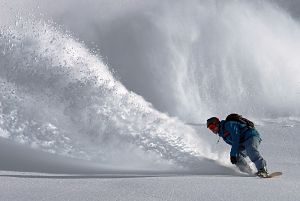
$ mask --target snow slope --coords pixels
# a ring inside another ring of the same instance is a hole
[[[263,126],[259,126],[259,129],[263,135],[263,142],[261,146],[262,153],[267,160],[270,171],[282,171],[284,174],[280,177],[272,179],[262,179],[229,174],[219,175],[184,173],[176,172],[171,173],[159,172],[154,173],[132,172],[108,172],[104,174],[91,174],[93,171],[88,174],[54,174],[22,172],[20,168],[18,172],[5,171],[1,171],[1,190],[0,199],[3,200],[68,200],[131,200],[167,200],[171,201],[182,200],[200,200],[207,201],[220,200],[228,201],[226,200],[238,201],[242,200],[273,201],[293,201],[299,199],[299,187],[300,174],[298,170],[300,163],[299,158],[300,150],[297,143],[300,139],[298,132],[300,126],[298,122],[288,122],[284,123],[267,123]],[[52,171],[59,171],[60,164],[59,160],[52,160]],[[1,164],[6,161],[1,153]],[[215,143],[215,138],[212,137],[211,143]],[[203,128],[199,130],[208,135]],[[224,144],[220,144],[215,148],[219,148]],[[73,168],[79,168],[78,164],[72,163],[77,165]],[[69,164],[68,171],[72,172]],[[45,157],[46,161],[52,157]],[[38,170],[43,171],[42,167]]]

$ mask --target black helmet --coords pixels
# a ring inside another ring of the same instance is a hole
[[[212,118],[207,119],[207,128],[208,128],[210,124],[220,123],[218,122],[220,122],[219,118],[215,117],[210,117]]]

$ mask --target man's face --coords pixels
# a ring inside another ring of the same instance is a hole
[[[219,130],[219,124],[217,123],[212,123],[214,124],[210,124],[208,128],[215,134],[217,134]]]

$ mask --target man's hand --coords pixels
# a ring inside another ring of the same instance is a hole
[[[236,164],[237,162],[237,157],[235,156],[230,156],[230,160],[232,164]]]

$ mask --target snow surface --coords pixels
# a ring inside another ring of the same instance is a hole
[[[261,179],[254,177],[248,177],[241,175],[224,174],[220,175],[199,174],[174,172],[170,173],[161,172],[151,173],[126,172],[122,171],[108,172],[100,174],[95,174],[95,169],[80,174],[76,173],[72,174],[55,174],[55,172],[68,171],[72,171],[72,164],[74,169],[88,169],[80,167],[80,162],[67,163],[70,165],[62,167],[60,158],[55,159],[49,155],[43,155],[45,161],[51,161],[52,166],[45,171],[52,171],[54,174],[32,172],[22,172],[22,166],[18,165],[18,171],[14,172],[10,171],[1,171],[0,189],[0,200],[18,200],[22,201],[31,200],[70,200],[74,201],[91,200],[130,200],[134,201],[149,200],[164,200],[168,201],[185,200],[194,200],[213,201],[217,200],[246,201],[284,201],[295,201],[300,199],[300,175],[299,171],[300,162],[299,157],[300,151],[298,143],[300,139],[298,131],[300,127],[299,123],[295,122],[289,122],[292,126],[286,127],[286,124],[270,123],[258,127],[263,137],[263,141],[261,147],[262,152],[268,163],[269,171],[283,171],[283,176],[271,179]],[[32,165],[41,168],[34,170],[44,172],[43,164],[37,165],[40,161],[34,157],[27,156],[25,160],[29,160]],[[1,149],[1,169],[9,160]],[[199,132],[209,135],[210,134],[200,127]],[[215,143],[215,135],[211,139],[211,143]],[[10,163],[10,168],[13,169],[15,164]],[[222,147],[225,143],[216,146]],[[6,142],[6,146],[15,146],[10,145]],[[25,165],[23,170],[27,170]],[[100,172],[104,171],[99,168]]]

